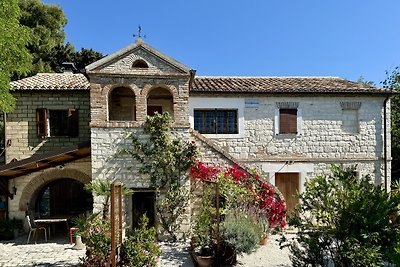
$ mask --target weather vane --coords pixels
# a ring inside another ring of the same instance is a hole
[[[141,37],[146,38],[146,35],[143,35],[142,37],[142,30],[140,24],[138,26],[137,34],[133,34],[133,37],[141,38],[143,38]]]

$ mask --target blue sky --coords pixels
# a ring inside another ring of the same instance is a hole
[[[66,29],[67,41],[72,42],[77,49],[83,47],[110,54],[132,43],[136,39],[132,36],[136,31],[139,23],[146,37],[145,42],[197,71],[197,75],[224,76],[336,76],[356,81],[360,76],[379,85],[386,76],[384,70],[389,70],[400,64],[400,25],[399,20],[400,0],[379,1],[375,0],[258,0],[237,1],[233,0],[158,0],[116,0],[112,1],[100,0],[45,0],[46,3],[54,3],[62,7],[68,19]]]

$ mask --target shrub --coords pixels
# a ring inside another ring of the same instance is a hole
[[[221,225],[220,233],[222,241],[224,242],[225,246],[230,246],[239,255],[245,253],[249,253],[253,252],[258,245],[260,241],[261,233],[261,227],[247,211],[236,208],[229,211],[226,216],[225,219]]]
[[[111,247],[111,224],[109,220],[103,220],[101,216],[95,216],[86,222],[86,230],[81,233],[83,239],[86,245],[87,252],[87,256],[84,260],[83,266],[100,266],[108,261],[109,256]]]
[[[140,220],[139,227],[136,229],[134,229],[127,239],[123,242],[122,246],[121,255],[121,262],[123,266],[144,266],[153,267],[157,266],[158,259],[161,254],[160,248],[156,241],[156,229],[153,227],[146,229],[149,221],[147,217],[143,215]]]
[[[391,195],[382,189],[380,185],[373,185],[369,176],[364,176],[360,178],[356,176],[354,167],[345,169],[337,166],[331,166],[332,175],[326,176],[321,176],[308,180],[305,185],[305,192],[299,195],[301,204],[297,208],[298,213],[292,222],[299,230],[298,234],[289,244],[293,266],[327,266],[327,259],[331,259],[337,266],[381,266],[383,261],[388,259],[388,253],[393,250],[397,242],[399,229],[398,224],[391,222],[390,217],[396,213],[400,198]]]

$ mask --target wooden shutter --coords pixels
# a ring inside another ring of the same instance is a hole
[[[280,134],[297,134],[297,109],[280,109],[280,115],[279,119],[280,131],[279,129]]]
[[[48,110],[45,108],[39,108],[36,110],[37,132],[38,137],[43,138],[48,136],[48,122],[47,124],[48,118]]]
[[[68,112],[68,135],[71,137],[78,137],[79,135],[79,114],[78,109],[69,109]]]

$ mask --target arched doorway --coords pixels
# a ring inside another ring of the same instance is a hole
[[[169,90],[166,89],[161,87],[158,87],[153,89],[148,93],[147,100],[147,116],[151,116],[155,114],[155,112],[160,113],[168,112],[171,116],[173,118],[174,118],[173,97]]]
[[[136,120],[135,98],[135,94],[130,88],[124,87],[115,87],[110,93],[108,101],[109,115],[109,121],[132,121]]]
[[[84,189],[84,185],[82,182],[69,178],[59,178],[44,185],[38,190],[36,195],[33,196],[32,203],[35,203],[35,214],[41,217],[50,217],[65,216],[72,217],[84,213],[91,212],[93,208],[93,198],[91,192]]]

